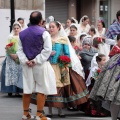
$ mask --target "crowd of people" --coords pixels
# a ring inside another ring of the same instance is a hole
[[[36,120],[50,120],[53,116],[52,108],[54,107],[58,109],[58,117],[65,117],[65,115],[61,109],[66,108],[71,111],[83,111],[86,115],[103,117],[104,116],[110,116],[110,112],[111,114],[112,120],[116,120],[119,116],[120,106],[120,93],[119,89],[120,81],[120,75],[120,11],[116,12],[116,20],[107,28],[105,28],[105,24],[103,20],[98,20],[97,27],[90,24],[90,18],[86,15],[81,18],[79,22],[74,18],[69,18],[66,22],[66,27],[52,16],[48,17],[48,19],[43,21],[41,13],[37,11],[33,11],[30,16],[30,23],[26,25],[23,18],[19,18],[13,25],[13,29],[8,38],[7,46],[5,46],[6,54],[5,60],[3,61],[1,75],[1,92],[6,93],[10,96],[14,94],[19,96],[22,92],[23,104],[23,120],[34,119],[34,116],[30,115],[29,109],[30,103],[36,104],[37,108],[36,115]],[[46,117],[43,113],[44,106],[48,106],[49,113]]]

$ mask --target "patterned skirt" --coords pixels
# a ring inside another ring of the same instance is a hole
[[[1,92],[3,92],[3,93],[22,93],[23,91],[21,87],[20,88],[15,85],[9,85],[9,86],[7,86],[5,84],[6,77],[5,77],[6,76],[5,73],[6,73],[6,59],[3,61],[3,64],[2,64],[2,71],[1,71]],[[20,79],[19,83],[18,83],[18,86],[22,86],[22,79]],[[12,72],[12,71],[11,71]],[[21,75],[22,75],[22,74]],[[21,78],[21,77],[20,77]]]
[[[89,97],[90,99],[97,100],[110,101],[115,104],[118,105],[120,105],[120,54],[116,54],[118,55],[113,56],[105,65],[98,77],[92,90]]]
[[[70,84],[60,87],[57,87],[57,94],[55,95],[51,95],[47,96],[47,97],[46,101],[45,106],[54,107],[62,108],[65,107],[73,107],[77,105],[83,104],[83,103],[87,102],[88,98],[88,95],[89,93],[87,89],[84,81],[81,76],[76,73],[76,72],[71,69],[69,69],[70,83]],[[31,102],[35,104],[36,104],[36,97],[35,93],[32,97]]]

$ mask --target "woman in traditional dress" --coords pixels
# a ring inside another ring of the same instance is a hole
[[[21,25],[21,30],[23,30],[27,28],[28,27],[23,18],[18,18],[17,20]]]
[[[48,96],[47,95],[46,104],[49,108],[49,117],[52,117],[52,107],[54,107],[58,108],[58,115],[61,117],[65,117],[63,113],[62,112],[62,108],[67,107],[73,107],[80,104],[87,102],[88,91],[87,90],[85,84],[83,80],[84,76],[82,69],[82,67],[78,58],[68,39],[60,23],[54,21],[50,23],[49,28],[52,40],[53,46],[53,51],[51,54],[50,62],[55,72],[56,78],[57,89],[57,93],[56,95]],[[58,60],[60,55],[65,55],[71,58],[71,67],[70,69],[67,65],[67,71],[64,77],[64,81],[61,81],[63,68],[60,67],[59,64]]]
[[[120,62],[120,34],[118,35],[117,36],[117,44],[113,48],[110,53],[110,56],[111,58],[105,65],[102,69],[102,70],[99,75],[92,90],[90,95],[90,99],[95,100],[101,100],[106,102],[106,105],[108,102],[108,106],[106,106],[110,109],[111,113],[112,120],[117,120],[118,115],[119,117],[120,107],[120,64],[119,66]],[[105,107],[105,105],[102,106]]]
[[[79,24],[79,31],[80,33],[85,32],[87,34],[88,33],[90,28],[89,21],[89,17],[85,15],[85,16],[82,17]]]
[[[69,35],[75,37],[76,39],[76,45],[79,47],[77,48],[81,48],[81,44],[80,39],[79,41],[80,35],[78,29],[78,25],[76,24],[71,24],[70,28],[70,32]]]
[[[8,45],[6,45],[6,54],[7,54],[5,59],[3,63],[2,69],[1,80],[1,92],[8,93],[11,97],[12,93],[17,93],[15,94],[22,93],[22,87],[23,89],[22,80],[22,69],[20,64],[19,63],[18,57],[16,53],[18,48],[19,33],[21,30],[21,24],[20,26],[19,22],[15,22],[13,25],[13,35],[10,35],[8,41]]]
[[[104,21],[100,20],[99,20],[97,24],[97,35],[100,37],[104,37],[106,32],[105,24]]]
[[[109,59],[109,55],[108,57],[110,50],[110,45],[106,44],[106,42],[105,38],[106,40],[105,36],[106,30],[104,21],[100,20],[99,19],[97,26],[97,37],[102,38],[100,39],[105,41],[101,43],[98,45],[98,52],[106,55],[107,59],[108,61]]]
[[[75,18],[71,17],[73,18],[67,19],[66,23],[66,27],[65,31],[68,36],[70,33],[70,27],[72,23],[78,24],[78,22]]]

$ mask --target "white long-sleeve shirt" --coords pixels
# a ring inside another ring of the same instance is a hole
[[[43,64],[46,60],[47,62],[47,60],[49,57],[52,51],[52,44],[50,34],[46,31],[45,31],[42,36],[43,38],[44,44],[43,49],[40,54],[37,55],[34,59],[35,63],[38,64]],[[23,53],[23,48],[21,42],[21,40],[19,40],[18,47],[17,56],[18,54],[19,59],[22,64],[26,64],[26,63],[28,60],[24,52]]]

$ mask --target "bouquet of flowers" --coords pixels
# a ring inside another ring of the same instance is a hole
[[[59,64],[59,65],[62,69],[61,78],[61,82],[63,83],[66,75],[68,72],[68,67],[71,61],[69,57],[65,55],[61,55],[58,60]]]
[[[98,44],[104,44],[105,41],[103,41],[105,40],[100,37],[95,37],[93,40],[93,46],[97,48],[98,48]]]
[[[97,69],[95,73],[94,74],[93,78],[96,80],[97,79],[99,74],[100,74],[101,70],[102,69]]]
[[[12,54],[16,54],[15,45],[15,43],[14,42],[10,42],[10,43],[5,46],[7,47],[5,47],[8,55]],[[18,65],[19,63],[19,59],[18,58],[14,60]]]
[[[6,45],[6,49],[8,54],[15,54],[16,52],[14,49],[14,43],[12,42]]]
[[[58,60],[60,67],[64,67],[70,64],[71,61],[69,57],[65,55],[61,55]]]

